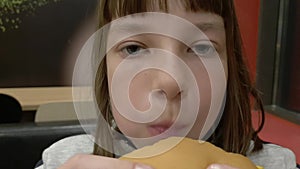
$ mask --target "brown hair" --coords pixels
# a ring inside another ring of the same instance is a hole
[[[183,1],[177,1],[185,5],[186,10],[195,12],[201,10],[202,10],[220,15],[224,20],[226,34],[226,38],[228,62],[228,77],[227,96],[224,112],[220,122],[217,128],[208,141],[222,148],[227,151],[236,153],[245,154],[249,150],[251,138],[254,142],[253,152],[262,149],[262,143],[257,134],[263,128],[264,118],[264,113],[262,103],[257,91],[251,83],[248,70],[244,60],[242,48],[242,42],[235,10],[233,0],[185,0]],[[99,7],[99,28],[116,18],[135,13],[150,11],[158,6],[163,11],[168,11],[168,0],[101,0]],[[112,116],[111,114],[109,97],[107,80],[106,63],[105,58],[100,65],[97,73],[97,77],[95,82],[96,86],[95,92],[99,107],[105,120],[111,125]],[[261,121],[256,132],[252,125],[250,95],[258,107],[261,117]],[[101,142],[110,143],[113,148],[111,136],[105,136],[103,127],[98,126],[98,134],[95,139]],[[94,154],[112,157],[115,155],[107,151],[95,144],[94,149]]]

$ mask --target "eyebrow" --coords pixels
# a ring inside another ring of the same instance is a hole
[[[118,27],[114,27],[113,31],[114,30],[115,31],[119,31],[124,32],[122,31],[127,32],[135,32],[141,30],[145,29],[144,28],[144,26],[140,24],[131,24],[133,23],[127,24],[128,23],[124,24],[118,25]]]
[[[210,30],[217,30],[224,29],[224,25],[222,23],[218,22],[198,22],[200,23],[195,23],[194,25],[203,32],[206,32]],[[130,32],[134,32],[136,31],[145,29],[144,25],[142,24],[135,24],[129,23],[131,24],[122,24],[117,26],[119,27],[114,27],[113,31]]]
[[[197,23],[191,23],[193,24],[197,27],[202,31],[205,32],[209,30],[210,29],[222,29],[224,28],[224,24],[219,22],[201,22]],[[127,24],[117,25],[120,26],[116,29],[119,31],[121,30],[126,31],[131,30],[129,31],[140,30],[144,29],[144,25],[143,24],[139,24],[133,23],[135,24]]]
[[[209,30],[214,29],[218,29],[216,30],[220,29],[224,29],[224,25],[222,23],[218,22],[203,22],[199,23],[193,24],[201,30],[201,31],[206,32]]]

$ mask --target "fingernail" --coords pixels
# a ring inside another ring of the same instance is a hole
[[[154,169],[152,167],[147,165],[141,164],[136,164],[134,168],[135,169]]]
[[[210,165],[207,169],[237,169],[237,168],[226,165],[220,164],[214,164]]]
[[[210,166],[206,169],[221,169],[222,168],[221,165],[215,164],[211,164],[213,165],[208,165]]]

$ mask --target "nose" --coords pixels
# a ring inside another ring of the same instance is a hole
[[[153,85],[154,89],[157,89],[162,92],[166,96],[168,100],[171,100],[180,97],[183,91],[182,87],[184,83],[189,83],[183,81],[184,77],[184,75],[182,71],[181,72],[182,62],[178,61],[181,60],[181,55],[184,55],[181,51],[183,46],[184,45],[179,42],[171,38],[165,37],[159,37],[160,39],[157,44],[158,45],[157,47],[164,51],[163,52],[158,54],[162,55],[159,60],[165,69],[166,70],[158,70],[154,79]]]
[[[160,92],[165,95],[168,100],[176,99],[179,97],[180,97],[182,91],[181,90],[178,84],[174,78],[169,74],[166,72],[159,70],[158,71],[156,74],[155,80],[153,82],[153,88],[158,90]]]
[[[155,121],[154,120],[154,124],[159,123],[169,123],[167,124],[168,126],[170,122],[172,125],[173,123],[177,118],[177,116],[179,112],[181,99],[182,93],[183,92],[176,81],[171,75],[166,72],[159,70],[157,70],[152,84],[153,84],[152,89],[156,90],[156,93],[157,91],[159,95],[164,95],[166,99],[166,106],[164,110],[163,109],[164,114],[161,114],[160,118]]]
[[[164,53],[169,56],[167,57],[163,57],[162,61],[167,68],[168,72],[162,72],[158,75],[158,79],[157,86],[161,88],[165,93],[168,99],[177,98],[175,97],[181,96],[183,92],[186,89],[183,89],[185,85],[183,84],[190,83],[185,81],[185,75],[183,70],[182,69],[186,64],[182,59],[184,58],[185,54],[185,50],[186,46],[181,42],[172,38],[168,37],[162,37],[159,42],[160,48],[168,52]]]

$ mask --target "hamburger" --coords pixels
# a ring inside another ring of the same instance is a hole
[[[151,146],[146,146],[140,149],[138,149],[121,157],[120,159],[149,165],[157,169],[205,169],[211,164],[215,163],[228,165],[236,168],[243,169],[257,169],[257,167],[246,157],[242,155],[234,153],[230,153],[223,150],[224,149],[219,148],[208,142],[190,139],[189,138],[171,137],[160,141]]]

